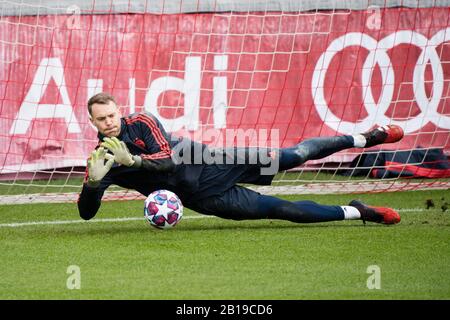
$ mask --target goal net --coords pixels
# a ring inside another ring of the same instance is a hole
[[[302,193],[377,192],[450,187],[448,162],[450,129],[450,1],[326,1],[143,0],[101,1],[40,1],[10,0],[0,2],[0,203],[17,203],[35,201],[75,201],[83,180],[87,158],[98,142],[96,129],[90,124],[86,103],[91,96],[102,91],[114,95],[124,115],[144,110],[153,113],[169,132],[217,147],[244,146],[290,147],[307,138],[361,133],[379,125],[398,124],[405,130],[405,138],[397,143],[366,149],[350,149],[319,160],[311,161],[293,170],[278,173],[272,185],[259,189],[262,193],[282,194]],[[107,190],[106,198],[137,198],[137,193],[114,187]],[[366,163],[360,159],[388,155],[385,162]],[[403,163],[396,155],[407,154]],[[435,158],[430,156],[436,152],[442,156]],[[423,157],[412,157],[418,151]]]

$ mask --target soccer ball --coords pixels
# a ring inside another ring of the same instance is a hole
[[[145,201],[144,212],[145,219],[149,222],[150,225],[160,229],[168,229],[174,227],[181,219],[183,215],[183,206],[180,200],[176,194],[170,191],[166,190],[158,190],[153,192],[147,197]]]

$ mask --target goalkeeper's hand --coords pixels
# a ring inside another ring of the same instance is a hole
[[[98,186],[102,178],[108,173],[112,166],[114,162],[114,155],[108,154],[106,150],[102,147],[101,147],[91,153],[91,157],[88,161],[88,173],[89,177],[88,181],[88,185],[93,186]]]
[[[110,138],[106,137],[105,136],[104,141],[101,145],[101,146],[106,148],[111,151],[114,155],[115,162],[124,165],[128,167],[132,166],[135,162],[126,145],[123,141],[121,141],[115,137]]]

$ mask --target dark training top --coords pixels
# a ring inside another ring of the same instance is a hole
[[[258,161],[254,164],[239,164],[234,158],[234,163],[205,163],[201,155],[205,154],[205,150],[213,155],[215,151],[202,144],[183,138],[178,138],[168,134],[156,117],[149,113],[136,113],[121,119],[121,131],[118,139],[125,142],[131,154],[140,156],[142,160],[139,169],[134,166],[128,167],[115,163],[97,187],[92,187],[87,184],[88,172],[87,168],[82,190],[78,199],[78,205],[80,216],[84,219],[89,219],[95,216],[100,206],[104,192],[110,185],[114,184],[127,189],[133,189],[146,196],[155,190],[164,189],[170,190],[176,193],[186,207],[198,206],[200,200],[220,194],[238,183],[248,183],[266,185],[270,184],[275,175],[261,175],[260,170],[263,165]],[[99,146],[105,136],[99,133]],[[200,162],[193,160],[198,158],[200,153]],[[251,149],[245,147],[246,152]]]

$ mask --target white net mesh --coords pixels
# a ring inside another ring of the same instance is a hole
[[[124,114],[146,110],[157,116],[168,131],[215,146],[234,145],[263,145],[290,147],[307,138],[360,133],[378,125],[399,124],[407,134],[401,142],[382,147],[394,155],[406,150],[440,150],[445,157],[437,160],[425,157],[402,164],[394,158],[383,164],[360,165],[361,176],[355,177],[340,175],[364,149],[350,149],[320,160],[311,161],[295,170],[279,173],[271,187],[258,189],[265,193],[375,192],[449,187],[448,154],[449,150],[450,108],[448,101],[450,86],[450,9],[443,2],[423,1],[421,6],[404,1],[405,7],[389,7],[390,1],[374,1],[343,8],[327,7],[322,3],[260,2],[185,1],[148,3],[144,1],[123,1],[115,3],[85,2],[75,5],[60,1],[52,2],[0,1],[0,193],[3,203],[39,201],[75,201],[81,186],[87,157],[97,143],[96,131],[89,122],[85,103],[95,93],[107,91],[115,96]],[[139,196],[113,186],[110,198],[130,198]],[[394,168],[397,174],[374,178],[376,171]]]

